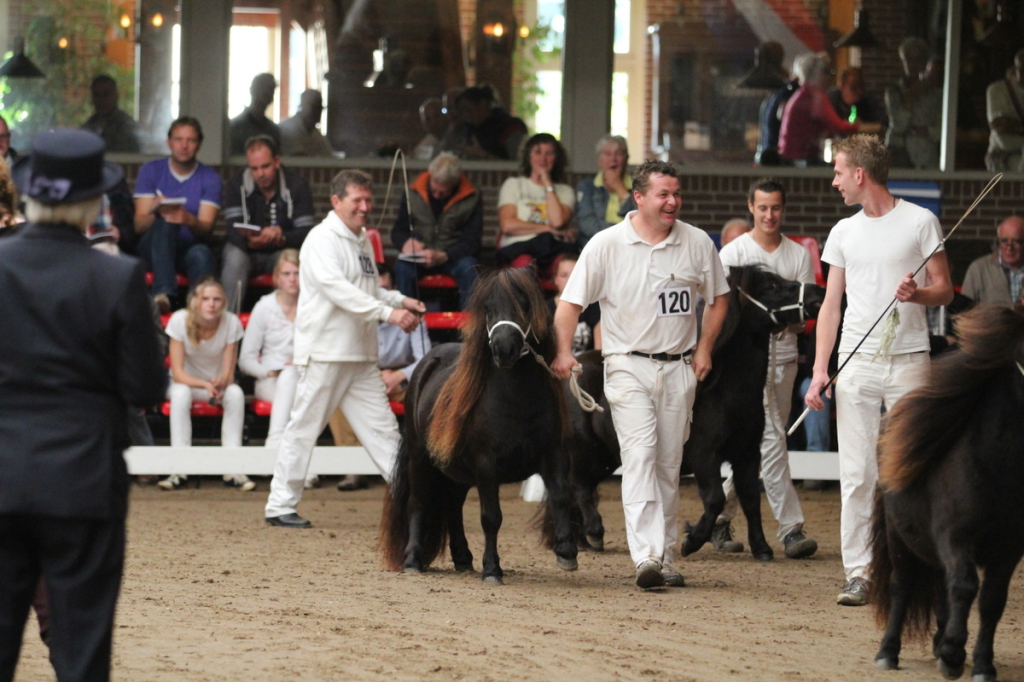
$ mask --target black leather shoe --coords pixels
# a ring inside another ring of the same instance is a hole
[[[273,526],[289,528],[310,528],[312,523],[295,513],[291,513],[275,517],[266,517],[266,523]]]

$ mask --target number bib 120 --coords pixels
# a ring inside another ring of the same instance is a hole
[[[657,317],[692,315],[692,299],[690,287],[684,286],[676,286],[661,288],[656,291]]]

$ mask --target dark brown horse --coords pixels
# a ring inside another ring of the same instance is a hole
[[[992,641],[1006,602],[1010,579],[1024,552],[1024,324],[1024,314],[1008,309],[982,306],[958,317],[959,348],[934,360],[927,383],[903,397],[886,416],[879,445],[879,485],[873,517],[870,598],[880,624],[887,627],[875,660],[878,667],[889,670],[898,668],[902,634],[925,638],[934,615],[937,625],[932,642],[941,672],[949,679],[961,677],[965,666],[968,615],[980,585],[979,607],[980,625],[973,653],[973,681],[996,680]],[[984,582],[979,582],[978,569],[984,569]]]
[[[469,316],[461,343],[436,346],[422,360],[411,378],[406,398],[405,434],[384,506],[381,545],[386,565],[393,570],[421,573],[441,554],[447,538],[456,571],[472,570],[472,556],[464,533],[462,508],[470,487],[478,487],[485,540],[482,576],[485,582],[501,584],[502,576],[496,540],[502,520],[499,498],[499,484],[520,481],[540,472],[548,492],[540,514],[545,543],[555,551],[560,568],[575,571],[577,552],[568,482],[569,460],[563,446],[567,416],[560,385],[532,355],[537,352],[550,364],[556,352],[550,319],[534,274],[526,269],[507,269],[477,279],[467,310]]]

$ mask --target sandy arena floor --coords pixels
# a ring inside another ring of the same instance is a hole
[[[843,580],[838,545],[839,492],[801,492],[808,532],[820,542],[820,552],[810,560],[786,560],[778,546],[774,563],[755,563],[748,555],[721,555],[709,547],[678,563],[688,581],[687,588],[646,593],[636,590],[625,544],[618,482],[604,484],[602,508],[608,530],[607,552],[581,554],[578,572],[563,573],[527,526],[536,506],[518,499],[518,485],[503,488],[504,523],[499,544],[507,581],[503,587],[484,586],[477,575],[456,575],[447,561],[425,575],[410,576],[382,571],[375,548],[383,488],[340,494],[332,485],[308,493],[300,510],[316,527],[305,531],[270,528],[262,520],[267,481],[251,495],[206,480],[201,488],[169,493],[150,488],[135,488],[129,526],[128,564],[115,634],[114,679],[122,681],[281,680],[883,680],[897,682],[941,679],[925,644],[905,643],[902,672],[881,673],[871,665],[880,635],[869,608],[837,607],[834,600]],[[996,640],[996,663],[1002,680],[1024,681],[1024,601],[1019,570]],[[54,679],[32,618],[16,680],[23,682]],[[467,503],[467,529],[479,570],[482,539],[474,494]],[[684,482],[682,519],[696,520],[699,512],[695,485]],[[739,519],[737,531],[745,540],[745,524]]]

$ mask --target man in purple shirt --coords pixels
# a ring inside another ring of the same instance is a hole
[[[142,235],[137,252],[152,270],[154,299],[163,313],[171,312],[170,298],[177,292],[176,273],[183,271],[192,283],[214,273],[214,260],[211,248],[201,241],[209,236],[221,204],[221,181],[217,172],[195,159],[203,140],[202,128],[197,120],[191,117],[180,117],[171,124],[168,134],[169,157],[148,162],[140,169],[135,186],[135,230]]]

